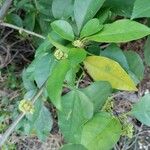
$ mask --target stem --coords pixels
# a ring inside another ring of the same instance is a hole
[[[13,0],[5,0],[5,1],[0,10],[0,20],[3,20],[9,8],[10,7]]]
[[[8,23],[0,22],[0,26],[8,27],[19,31],[20,32],[24,32],[30,35],[32,35],[42,39],[47,39],[45,37],[41,35],[31,31],[24,29],[20,27],[18,27],[14,25]]]
[[[43,91],[47,81],[46,79],[46,82],[42,85],[38,91],[32,99],[33,100],[31,100],[33,104],[36,102],[36,101],[41,95]]]
[[[13,132],[17,125],[22,119],[25,115],[23,112],[22,114],[20,114],[12,124],[6,131],[3,135],[0,140],[0,147],[2,147],[2,146],[6,141],[12,132]]]
[[[21,113],[11,125],[6,131],[3,135],[0,140],[0,147],[2,147],[2,145],[6,142],[8,138],[15,129],[19,122],[23,119],[26,114],[25,113]],[[38,91],[35,95],[31,100],[33,104],[36,102],[36,101],[41,95],[45,86],[46,82],[43,84],[43,85]]]
[[[123,95],[121,94],[126,94],[126,92],[116,92],[118,93],[114,93],[110,98],[111,99],[113,99],[117,97]]]
[[[81,80],[84,75],[84,72],[82,72],[77,82],[76,87],[78,88]]]
[[[73,90],[76,89],[72,86],[67,84],[63,84],[63,87],[66,88],[71,89],[69,90]]]
[[[91,56],[96,55],[89,52],[86,53]]]
[[[37,1],[35,0],[34,0],[35,6],[38,11]]]

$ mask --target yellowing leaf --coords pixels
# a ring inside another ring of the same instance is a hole
[[[85,68],[86,68],[88,72],[94,80],[99,81],[107,81],[111,84],[113,88],[121,90],[136,91],[137,89],[134,83],[130,77],[117,62],[108,58],[100,56],[88,56],[84,62]]]

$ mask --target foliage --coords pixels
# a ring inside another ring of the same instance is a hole
[[[85,67],[90,75],[91,75],[93,79],[97,81],[101,80],[104,81],[109,81],[107,82],[111,83],[112,88],[118,89],[121,90],[136,91],[136,88],[134,83],[129,76],[122,68],[119,64],[112,60],[108,58],[100,56],[88,56],[84,62]]]
[[[130,113],[130,114],[134,116],[143,123],[147,125],[148,126],[150,126],[150,113],[149,108],[150,102],[149,104],[150,95],[148,94],[143,97],[141,99],[138,103],[134,105]]]
[[[149,10],[149,1],[141,1],[137,0],[125,1],[114,0],[110,1],[106,0],[67,0],[40,1],[42,0],[28,1],[24,0],[18,1],[14,2],[15,10],[13,7],[6,18],[7,21],[32,31],[35,31],[46,36],[46,38],[36,51],[34,60],[23,73],[23,82],[26,90],[25,99],[30,100],[39,88],[44,85],[44,90],[43,94],[35,105],[35,113],[26,116],[18,126],[18,128],[28,134],[36,134],[40,139],[44,140],[52,128],[52,119],[50,113],[44,105],[43,99],[46,99],[54,105],[58,112],[58,120],[60,129],[63,134],[65,140],[68,144],[63,147],[62,150],[87,150],[109,150],[114,146],[122,135],[129,136],[129,132],[123,132],[124,122],[120,121],[121,115],[129,115],[133,116],[146,125],[150,126],[150,116],[149,111],[150,99],[149,95],[144,96],[139,102],[133,106],[131,112],[117,116],[113,113],[113,108],[106,109],[109,100],[112,99],[111,95],[118,91],[137,91],[137,84],[143,79],[144,69],[143,61],[137,53],[132,51],[123,51],[120,47],[120,43],[124,43],[142,38],[150,34],[150,29],[148,26],[131,19],[143,17],[149,17],[147,10]],[[84,75],[88,75],[95,81],[85,88],[80,88],[79,84]],[[145,61],[149,65],[149,37],[145,47]],[[67,87],[70,91],[62,96],[63,87]],[[125,19],[115,19],[122,15]],[[107,47],[100,49],[103,44]],[[22,17],[22,11],[24,12]]]
[[[149,49],[150,41],[150,37],[148,37],[146,42],[145,45],[144,51],[145,61],[148,66],[150,66],[150,53]]]
[[[136,0],[134,6],[131,18],[133,19],[136,18],[146,17],[150,17],[150,11],[149,13],[150,7],[150,5],[149,0],[145,0],[141,1],[140,0]]]

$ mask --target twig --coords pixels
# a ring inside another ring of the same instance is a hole
[[[128,146],[126,149],[128,150],[129,149],[136,143],[139,137],[140,133],[140,131],[139,131],[136,136],[134,141],[129,145]],[[142,129],[143,125],[143,123],[140,128]]]
[[[11,134],[15,129],[19,122],[23,119],[26,114],[25,113],[21,113],[12,124],[6,131],[2,136],[0,139],[0,147],[2,147],[2,146],[7,140]],[[31,100],[33,104],[36,102],[36,101],[41,95],[45,86],[46,82],[43,84],[43,85],[38,91],[35,95]]]
[[[125,92],[116,92],[118,93],[114,93],[110,98],[111,99],[113,99],[119,96],[122,96],[120,95],[127,93]]]
[[[13,56],[4,66],[5,67],[13,61],[16,56],[17,56],[19,52],[17,51]]]
[[[118,150],[116,146],[114,146],[114,150]]]
[[[133,136],[133,140],[134,139],[131,143],[131,140],[127,140],[125,144],[124,142],[124,145],[122,149],[125,150],[130,150],[128,149],[133,148],[131,147],[135,145],[133,144],[137,145],[134,143],[136,143],[138,139],[141,132],[140,131],[142,130],[143,124],[141,125],[139,130],[140,130],[138,133]]]
[[[22,119],[25,115],[25,113],[21,113],[23,114],[20,114],[12,124],[6,131],[2,136],[0,140],[0,147],[2,147],[2,146],[6,141],[12,132],[13,132],[17,125]]]
[[[84,71],[80,76],[76,84],[77,89],[78,88],[82,78],[83,78],[84,74]]]
[[[12,30],[8,31],[10,32],[4,34],[4,35],[0,41],[0,44],[4,42],[7,37],[14,31]]]
[[[100,46],[101,49],[103,49],[107,48],[110,44],[107,44]]]
[[[5,0],[5,1],[0,10],[0,20],[3,20],[9,8],[10,7],[13,0]]]
[[[19,31],[20,33],[24,32],[30,35],[32,35],[42,39],[47,39],[45,37],[41,35],[36,33],[22,28],[8,23],[0,22],[0,26],[8,27]]]
[[[120,150],[120,146],[119,148],[118,144],[115,145],[116,150]]]

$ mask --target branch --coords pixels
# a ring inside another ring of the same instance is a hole
[[[20,33],[23,32],[27,33],[27,34],[35,36],[42,39],[47,39],[45,37],[41,35],[31,31],[24,29],[20,27],[18,27],[14,25],[8,23],[0,22],[0,26],[8,27],[19,31]]]
[[[23,119],[26,114],[25,113],[21,113],[11,125],[2,136],[0,139],[0,149],[7,140],[12,133],[15,129],[19,122]],[[38,91],[35,95],[31,100],[33,104],[36,102],[36,101],[41,95],[45,86],[46,82],[43,84],[43,85]]]
[[[3,20],[9,8],[10,7],[13,0],[5,0],[5,1],[0,10],[0,20]]]

